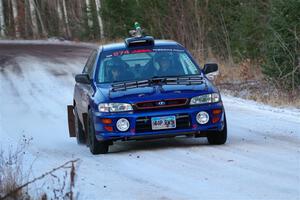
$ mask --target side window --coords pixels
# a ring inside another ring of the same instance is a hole
[[[93,68],[95,61],[97,57],[97,51],[93,51],[90,56],[84,68],[82,73],[85,73],[89,74],[90,78],[91,77],[93,72]]]

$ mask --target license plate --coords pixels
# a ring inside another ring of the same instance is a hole
[[[154,117],[151,119],[152,129],[153,130],[170,129],[176,128],[176,117],[174,116],[164,116],[162,117]]]

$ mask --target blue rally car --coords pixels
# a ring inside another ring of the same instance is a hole
[[[183,46],[173,41],[155,40],[150,36],[138,36],[125,39],[124,43],[110,44],[101,46],[92,52],[81,74],[75,76],[76,83],[74,91],[73,105],[68,105],[68,113],[69,133],[71,137],[76,137],[78,143],[86,143],[89,147],[92,154],[103,154],[108,152],[109,148],[115,141],[140,140],[181,136],[207,137],[209,144],[225,144],[227,137],[227,129],[225,112],[219,91],[208,78],[218,71],[218,65],[213,63],[205,64],[202,69]]]

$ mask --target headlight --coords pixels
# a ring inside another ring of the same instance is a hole
[[[190,105],[207,104],[205,103],[215,103],[220,101],[220,95],[217,93],[211,93],[213,94],[208,94],[197,96],[198,97],[193,97],[190,102]]]
[[[99,104],[98,108],[100,112],[118,112],[129,111],[133,110],[132,106],[130,104],[124,103],[103,103]]]

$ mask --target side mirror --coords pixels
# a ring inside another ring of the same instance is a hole
[[[214,63],[207,63],[206,65],[205,63],[203,70],[204,74],[217,73],[218,71],[218,64]]]
[[[205,64],[203,69],[204,75],[205,73],[208,79],[213,81],[218,74],[218,65],[215,63],[207,63],[208,64]]]
[[[76,75],[75,76],[75,81],[78,83],[86,84],[90,84],[90,82],[91,82],[88,74],[78,74]]]

